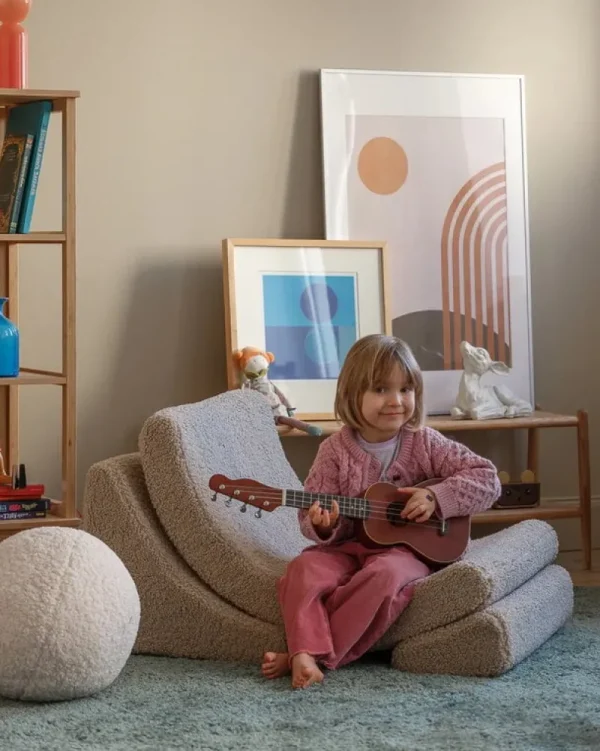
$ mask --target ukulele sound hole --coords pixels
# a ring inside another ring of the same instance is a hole
[[[404,507],[404,502],[398,501],[399,502],[394,502],[389,505],[386,512],[387,516],[387,520],[391,525],[396,526],[404,526],[407,522],[400,515]]]

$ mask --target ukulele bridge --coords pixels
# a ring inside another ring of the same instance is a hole
[[[444,536],[448,534],[448,524],[447,520],[441,520],[440,528],[440,532],[439,532],[441,536]]]

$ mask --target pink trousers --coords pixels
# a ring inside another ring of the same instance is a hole
[[[286,572],[278,584],[279,597],[283,616],[290,658],[301,652],[310,653],[326,668],[333,669],[357,659],[366,652],[379,640],[410,602],[415,583],[432,571],[406,548],[369,549],[358,541],[348,541],[330,546],[317,545],[306,549],[288,564]]]

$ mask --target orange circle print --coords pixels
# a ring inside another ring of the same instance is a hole
[[[358,172],[361,180],[367,189],[377,194],[384,195],[393,194],[402,187],[408,176],[408,160],[404,149],[394,140],[388,137],[376,137],[367,142],[361,150],[358,160]]]

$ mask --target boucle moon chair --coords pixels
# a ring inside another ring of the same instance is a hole
[[[138,588],[141,602],[141,620],[134,652],[223,660],[258,661],[263,651],[285,649],[285,638],[276,595],[276,583],[288,561],[310,542],[299,533],[294,510],[285,508],[255,519],[253,508],[240,514],[241,504],[213,501],[207,480],[218,472],[233,478],[251,478],[275,487],[299,489],[303,486],[285,457],[268,404],[259,394],[234,390],[197,403],[160,410],[146,421],[140,435],[139,452],[107,459],[92,466],[85,481],[84,528],[108,544],[127,566]],[[554,563],[558,550],[557,535],[549,524],[531,519],[470,543],[464,558],[418,583],[412,603],[375,648],[392,650],[392,665],[402,670],[487,676],[502,674],[533,652],[564,624],[573,610],[573,586],[568,572]]]

